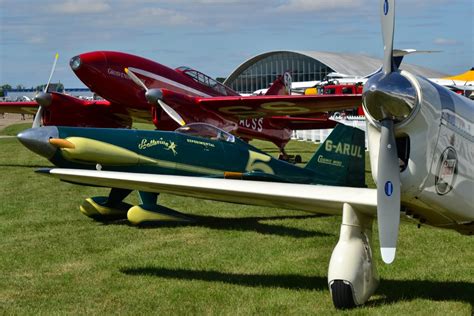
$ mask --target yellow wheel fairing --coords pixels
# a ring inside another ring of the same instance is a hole
[[[114,207],[105,206],[98,203],[105,203],[108,199],[105,197],[94,197],[92,198],[87,198],[80,206],[80,212],[89,217],[100,220],[101,219],[113,219],[126,218],[127,211],[132,205],[122,202],[118,206]]]
[[[134,206],[130,208],[127,214],[127,218],[132,225],[146,225],[164,223],[177,222],[188,223],[192,221],[191,219],[186,217],[180,213],[167,208],[162,206],[156,205],[153,210],[146,209],[141,206]]]

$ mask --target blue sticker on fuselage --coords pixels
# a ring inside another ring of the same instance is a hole
[[[384,15],[387,15],[389,10],[389,5],[388,0],[385,0],[384,3],[384,8],[383,6],[384,11]]]
[[[387,181],[385,184],[384,189],[385,189],[385,193],[387,196],[391,196],[393,193],[393,185],[391,181]]]

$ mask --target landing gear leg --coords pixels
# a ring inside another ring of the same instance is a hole
[[[284,149],[284,147],[280,147],[280,153],[278,159],[280,160],[287,161],[287,163],[290,159],[290,156],[288,155]]]
[[[282,146],[280,149],[279,160],[282,160],[294,164],[303,162],[302,161],[302,157],[299,155],[288,155]]]
[[[134,206],[128,210],[127,217],[131,224],[144,226],[149,225],[156,225],[166,223],[186,223],[193,222],[192,219],[178,212],[166,207],[157,204],[158,193],[154,193],[139,191],[139,195],[141,203],[140,205]]]
[[[335,307],[340,309],[351,308],[365,303],[375,291],[378,285],[379,280],[375,264],[372,257],[371,243],[372,235],[372,226],[373,218],[363,214],[356,210],[349,204],[345,203],[343,207],[343,216],[340,233],[340,238],[332,254],[329,265],[328,278],[329,287]]]
[[[108,197],[100,196],[88,198],[84,201],[80,207],[81,213],[96,220],[112,220],[126,218],[127,212],[131,205],[122,201],[130,194],[131,190],[112,188],[110,193]]]

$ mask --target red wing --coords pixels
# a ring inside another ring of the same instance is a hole
[[[286,128],[293,130],[304,130],[321,129],[325,129],[334,128],[337,124],[337,122],[329,119],[328,116],[324,116],[312,118],[290,117],[285,116],[283,117],[270,117],[269,120],[270,121]]]
[[[229,115],[224,115],[216,111],[210,107],[203,107],[198,103],[201,99],[196,97],[188,96],[180,93],[165,89],[162,90],[163,96],[163,101],[177,112],[183,118],[186,123],[199,122],[206,122],[228,131],[233,129],[237,126],[231,123]],[[229,98],[236,98],[234,97],[226,97]]]
[[[224,117],[231,118],[235,120],[239,119],[288,115],[310,117],[318,113],[356,108],[361,105],[361,94],[355,95],[283,95],[261,96],[239,97],[224,97],[202,98],[196,98],[195,102],[203,108],[216,113]]]
[[[112,104],[108,101],[104,100],[85,100],[60,93],[53,92],[51,95],[51,104],[43,109],[42,121],[45,126],[53,125],[91,127],[112,127],[126,128],[131,126],[131,117],[127,110],[118,105]],[[31,102],[0,102],[0,113],[15,113],[36,114],[39,106],[35,101]]]
[[[32,101],[27,101],[29,102],[0,102],[0,113],[8,113],[29,114],[34,114],[36,113],[38,109],[38,105],[36,102]]]
[[[81,127],[97,127],[120,128],[129,128],[132,124],[130,115],[127,110],[106,100],[85,100],[59,93],[52,93],[52,100],[50,105],[44,109],[43,118],[44,125],[80,126]]]

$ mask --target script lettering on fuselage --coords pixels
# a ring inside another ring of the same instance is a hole
[[[334,166],[341,167],[343,166],[342,161],[330,159],[329,158],[325,158],[323,155],[319,155],[317,160],[318,162],[318,163],[330,165]]]
[[[138,143],[138,149],[143,150],[156,146],[160,146],[159,145],[163,146],[165,150],[169,150],[170,151],[175,155],[177,154],[176,147],[177,149],[177,145],[173,142],[168,141],[161,138],[159,140],[153,139],[149,140],[145,138]]]
[[[187,141],[187,143],[199,145],[206,147],[204,148],[209,148],[209,147],[213,148],[216,146],[212,143],[211,143],[203,141],[193,139],[189,138],[185,140]]]
[[[250,119],[240,120],[239,122],[239,126],[240,126],[251,129],[258,132],[262,132],[263,130],[263,118],[253,118],[255,119]]]
[[[325,141],[325,147],[326,151],[349,156],[360,158],[362,158],[362,151],[361,147],[353,144],[337,142],[339,143],[335,144],[330,140]]]
[[[123,72],[118,71],[111,68],[107,68],[107,73],[110,75],[121,78],[131,80],[128,76],[128,75]]]

